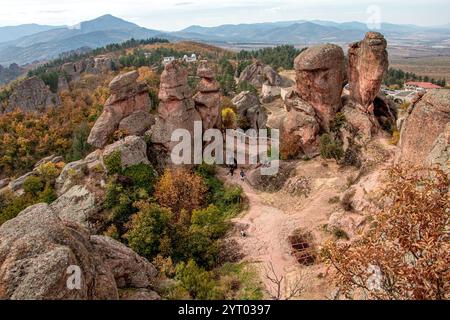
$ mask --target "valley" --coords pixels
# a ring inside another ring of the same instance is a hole
[[[208,27],[194,26],[172,33],[143,28],[110,15],[79,24],[79,28],[35,26],[20,29],[0,45],[0,63],[21,62],[0,70],[4,84],[0,88],[0,299],[102,300],[449,300],[448,229],[450,90],[444,79],[450,79],[449,50],[444,46],[450,29],[382,24],[382,33],[371,31],[362,23],[334,23],[318,20]],[[207,306],[196,309],[186,304],[179,312],[211,314]],[[411,97],[400,101],[391,94],[405,91]],[[233,155],[222,164],[223,152],[233,150]],[[232,144],[224,145],[226,133],[232,133]],[[205,160],[202,152],[207,149],[215,151]],[[76,288],[70,281],[76,274],[80,273]],[[411,44],[412,34],[418,34],[417,43]],[[199,126],[203,135],[194,135]],[[266,175],[266,168],[277,168]]]

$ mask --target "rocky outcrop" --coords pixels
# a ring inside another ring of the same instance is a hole
[[[257,130],[266,128],[267,116],[260,103],[257,95],[251,92],[247,91],[243,91],[231,100],[235,106],[238,114],[238,127],[242,129],[246,129],[251,128]]]
[[[72,187],[77,185],[86,178],[86,174],[94,169],[103,169],[102,156],[102,150],[96,150],[87,156],[83,159],[73,162],[66,164],[63,168],[60,174],[57,178],[55,184],[55,188],[58,195],[62,195],[71,189]],[[94,186],[94,183],[83,183],[86,185],[90,184]],[[98,181],[95,183],[102,183],[102,181]]]
[[[88,143],[98,148],[102,148],[107,144],[111,137],[118,128],[121,121],[125,118],[136,112],[148,112],[150,105],[150,99],[145,84],[140,84],[136,82],[139,75],[137,71],[132,71],[127,73],[120,75],[113,79],[109,85],[111,95],[106,102],[103,112],[97,120],[88,137]]]
[[[26,112],[41,112],[51,107],[59,105],[60,101],[59,96],[51,92],[44,82],[40,78],[33,76],[20,82],[14,87],[10,96],[8,104],[4,112],[9,112],[17,109]]]
[[[103,154],[103,159],[107,158],[116,152],[120,153],[121,163],[122,168],[124,168],[142,163],[149,164],[149,161],[147,157],[147,147],[146,143],[143,138],[135,136],[128,136],[123,139],[105,147]]]
[[[86,60],[85,63],[85,68],[84,72],[94,74],[99,74],[108,72],[113,71],[115,63],[111,57],[104,55],[99,55],[101,56],[94,57]]]
[[[191,91],[188,85],[188,71],[177,61],[173,61],[166,65],[161,77],[159,96],[160,102],[158,109],[158,116],[154,125],[148,133],[153,143],[161,145],[167,150],[171,150],[173,146],[178,142],[171,142],[171,136],[173,131],[177,129],[184,129],[193,134],[195,121],[203,121],[195,107]]]
[[[96,231],[95,221],[99,220],[96,216],[102,208],[102,201],[84,186],[76,185],[70,189],[56,200],[50,206],[58,215],[61,219],[65,221],[77,223],[89,229],[91,233]]]
[[[362,41],[354,43],[349,46],[348,57],[348,72],[350,88],[350,97],[361,110],[367,113],[373,113],[374,109],[373,103],[376,97],[379,93],[383,77],[388,68],[388,54],[386,49],[387,43],[383,35],[377,32],[368,32]]]
[[[80,77],[81,73],[85,71],[86,65],[84,60],[79,60],[81,61],[73,62],[69,62],[62,65],[60,69],[64,73],[71,78],[69,79],[71,80],[78,80]]]
[[[214,72],[207,66],[206,62],[202,62],[197,69],[197,76],[201,78],[197,88],[198,92],[193,98],[195,103],[195,107],[202,119],[203,126],[203,130],[207,130],[213,128],[221,128],[221,121],[220,114],[221,100],[220,85],[215,79]]]
[[[435,164],[439,165],[444,170],[449,171],[449,160],[448,156],[450,112],[450,90],[442,89],[429,91],[424,95],[411,107],[409,116],[405,119],[402,127],[399,144],[400,152],[397,161],[408,165],[423,166],[429,166]]]
[[[320,130],[320,125],[317,119],[316,113],[312,105],[298,97],[294,91],[287,98],[285,102],[287,113],[282,125],[282,144],[284,139],[294,139],[298,145],[298,152],[311,158],[312,157],[318,154],[319,145],[317,137]]]
[[[271,86],[282,86],[283,80],[281,76],[270,66],[262,64],[260,61],[256,61],[256,62],[248,66],[244,69],[239,77],[238,83],[247,82],[257,88],[261,88],[265,82],[266,83]]]
[[[301,99],[311,104],[320,120],[320,124],[323,129],[328,130],[330,121],[334,118],[336,113],[341,107],[341,96],[343,87],[344,75],[344,54],[342,49],[338,46],[330,44],[315,46],[309,48],[301,53],[295,60],[297,91]]]
[[[9,83],[17,78],[23,73],[25,72],[25,69],[21,68],[18,64],[14,63],[8,67],[4,67],[0,64],[0,85]]]
[[[46,204],[39,204],[28,208],[20,213],[17,217],[6,222],[0,227],[0,299],[85,299],[120,299],[119,291],[132,289],[152,291],[157,273],[153,265],[122,244],[104,236],[91,236],[85,228],[78,224],[65,221],[59,218],[55,209]],[[75,279],[79,271],[80,278],[79,287]],[[146,297],[160,298],[157,293]]]
[[[119,124],[119,129],[130,135],[142,136],[155,122],[155,117],[145,111],[138,111],[133,113],[127,117],[121,120]]]

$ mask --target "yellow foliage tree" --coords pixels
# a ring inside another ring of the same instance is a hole
[[[173,169],[166,169],[163,175],[156,186],[155,196],[159,204],[164,207],[171,209],[171,211],[177,215],[177,219],[183,209],[190,213],[194,210],[202,207],[205,203],[205,196],[207,189],[202,177],[184,168],[177,168]]]

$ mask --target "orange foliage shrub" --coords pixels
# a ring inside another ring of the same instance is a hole
[[[366,297],[370,299],[450,299],[449,238],[449,204],[448,200],[449,178],[444,172],[437,170],[404,169],[393,168],[384,192],[384,209],[376,215],[370,231],[359,241],[352,244],[328,243],[324,252],[328,261],[337,271],[337,285],[347,297]]]
[[[202,177],[184,168],[177,168],[175,169],[166,169],[163,175],[156,186],[155,196],[159,204],[164,207],[171,209],[171,211],[177,214],[181,213],[183,209],[189,212],[202,207],[205,203],[205,197],[207,189]]]

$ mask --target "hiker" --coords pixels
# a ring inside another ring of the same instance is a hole
[[[235,158],[233,158],[233,164],[229,165],[229,172],[232,177],[234,176],[234,172],[237,168],[237,162]]]
[[[242,181],[244,181],[245,175],[245,173],[243,169],[242,168],[240,172],[241,180]]]

